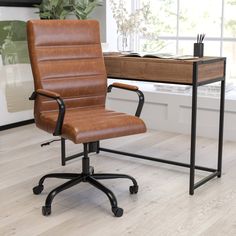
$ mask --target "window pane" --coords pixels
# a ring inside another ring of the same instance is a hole
[[[186,55],[193,55],[193,45],[196,41],[195,37],[199,33],[206,33],[206,37],[204,41],[204,56],[221,56],[227,57],[227,74],[226,72],[227,79],[232,79],[236,82],[236,41],[235,43],[236,35],[236,0],[201,0],[195,1],[183,0],[179,0],[179,14],[177,14],[177,4],[178,0],[150,0],[152,16],[153,17],[152,27],[147,29],[155,33],[156,38],[152,38],[144,36],[140,36],[139,41],[139,51],[155,51]],[[224,5],[224,19],[223,40],[221,37],[222,2]],[[148,0],[138,0],[141,5],[150,1]],[[228,38],[225,42],[224,37],[232,38],[234,39],[230,42]],[[211,41],[210,37],[214,37],[215,39]],[[177,33],[177,27],[179,24],[179,30]],[[221,42],[222,44],[222,55],[221,54]]]
[[[217,57],[221,56],[220,53],[220,41],[205,41],[204,46],[204,55],[207,56],[213,56]]]
[[[224,37],[236,37],[236,0],[227,0],[225,1],[224,22]]]
[[[236,43],[234,42],[224,42],[223,45],[223,56],[227,57],[227,61],[226,63],[227,67],[226,74],[227,79],[232,79],[236,80],[236,47]]]
[[[216,37],[220,37],[221,33],[221,24],[222,0],[200,0],[194,1],[184,0],[180,0],[180,11],[179,34],[181,36],[194,36],[199,33],[206,33],[206,36]]]
[[[149,31],[153,33],[157,36],[175,36],[176,34],[177,18],[177,0],[140,0],[140,7],[144,4],[150,3],[150,9],[151,13],[150,22],[148,29]]]
[[[139,44],[139,51],[148,52],[159,52],[170,53],[175,54],[176,52],[176,41],[174,40],[162,40],[160,39],[156,40],[152,40],[140,39]]]
[[[193,55],[193,45],[194,41],[192,41],[180,40],[179,43],[178,51],[177,54],[182,55]]]
[[[204,44],[204,56],[220,56],[220,42],[206,41]],[[183,55],[193,55],[193,43],[195,43],[195,41],[186,40],[183,40],[179,41],[179,49],[178,54]]]

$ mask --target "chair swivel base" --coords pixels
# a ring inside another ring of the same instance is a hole
[[[130,186],[129,190],[131,194],[136,194],[138,191],[138,186],[136,180],[132,177],[128,175],[118,174],[107,173],[103,173],[94,174],[94,169],[90,165],[84,173],[84,170],[81,174],[71,173],[54,173],[43,176],[39,181],[39,184],[33,188],[33,193],[36,195],[40,194],[44,188],[43,184],[44,180],[48,178],[53,178],[68,179],[70,180],[52,190],[48,195],[45,202],[45,206],[42,207],[42,213],[45,217],[51,214],[51,205],[54,198],[58,193],[74,186],[82,182],[87,182],[100,190],[105,193],[110,201],[112,211],[115,217],[121,217],[123,214],[123,209],[118,207],[116,198],[112,191],[107,188],[96,179],[109,179],[124,178],[129,179],[133,182],[133,186]]]

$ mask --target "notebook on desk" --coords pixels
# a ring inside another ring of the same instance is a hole
[[[168,53],[135,53],[135,52],[133,53],[123,54],[124,57],[136,57],[149,58],[153,58],[168,59],[172,59],[185,60],[189,60],[199,58],[191,55],[176,55]]]

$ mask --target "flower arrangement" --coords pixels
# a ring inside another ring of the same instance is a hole
[[[147,33],[147,27],[146,27],[149,22],[149,17],[151,13],[150,9],[150,5],[149,3],[145,4],[140,8],[131,13],[128,13],[125,3],[127,1],[121,0],[110,0],[110,2],[112,13],[117,25],[117,32],[123,35],[126,35],[134,33],[138,33],[145,34]]]

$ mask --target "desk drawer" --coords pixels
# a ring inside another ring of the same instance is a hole
[[[115,57],[115,59],[109,58],[104,57],[104,60],[107,74],[108,78],[109,76],[116,77],[120,77],[121,75],[121,61],[116,59]]]
[[[224,61],[219,61],[219,62],[203,64],[199,65],[198,70],[198,82],[201,82],[210,80],[214,79],[223,78],[224,76]]]
[[[191,84],[192,82],[192,66],[191,64],[181,63],[166,63],[155,61],[157,62],[151,62],[147,63],[145,77],[146,80],[155,81],[175,83],[184,83]]]
[[[193,73],[198,80],[197,82],[210,82],[224,78],[224,70],[225,58],[221,58],[207,57],[191,60],[175,60],[161,59],[145,58],[141,58],[121,57],[116,56],[112,57],[105,57],[105,63],[107,71],[108,76],[113,77],[124,79],[130,79],[146,81],[162,82],[183,84],[187,84],[192,85],[194,77]],[[196,65],[196,71],[194,70]]]
[[[141,61],[133,60],[135,61],[129,60],[123,60],[121,64],[121,76],[124,78],[129,78],[133,79],[142,80],[145,78],[146,68],[146,63]]]
[[[105,64],[108,77],[110,76],[113,77],[126,78],[139,80],[143,80],[145,72],[146,64],[145,62],[130,59],[130,58],[125,60],[123,57],[123,60],[119,60],[119,58],[106,58],[105,56]]]

